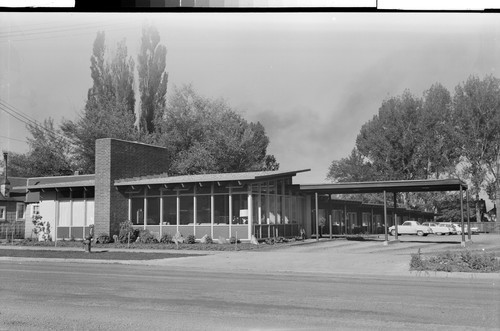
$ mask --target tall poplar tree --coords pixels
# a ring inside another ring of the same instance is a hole
[[[135,100],[133,88],[134,80],[134,63],[132,59],[127,57],[127,49],[124,41],[118,43],[117,51],[111,61],[107,61],[106,54],[105,36],[104,32],[99,32],[94,42],[90,69],[93,85],[88,89],[87,99],[84,110],[79,119],[75,121],[67,120],[62,123],[61,128],[68,137],[77,143],[73,151],[79,169],[85,173],[93,173],[95,169],[95,140],[101,138],[115,138],[127,140],[138,140],[139,136],[134,124],[135,120],[134,108]]]
[[[155,133],[155,126],[154,121],[156,116],[161,116],[165,108],[167,87],[168,78],[168,74],[165,70],[167,49],[164,45],[160,44],[160,36],[158,30],[153,26],[144,26],[143,28],[140,51],[138,58],[138,70],[140,101],[140,109],[139,126],[143,132],[150,133]]]

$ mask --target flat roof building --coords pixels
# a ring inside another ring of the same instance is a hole
[[[94,225],[94,234],[118,235],[120,224],[129,219],[136,228],[148,229],[160,239],[166,233],[173,235],[178,231],[185,236],[192,234],[199,238],[209,234],[213,239],[234,237],[245,240],[278,236],[291,237],[298,236],[303,228],[307,236],[332,234],[383,233],[384,221],[384,206],[359,202],[332,199],[332,193],[342,193],[339,188],[346,188],[349,183],[310,185],[299,185],[292,183],[295,176],[310,169],[171,176],[166,174],[169,162],[167,150],[161,147],[115,139],[105,138],[96,141],[96,174],[84,175],[28,178],[26,182],[26,202],[37,204],[37,210],[43,218],[51,223],[54,238],[84,238],[88,233],[90,225]],[[410,219],[423,221],[432,219],[435,214],[397,208],[398,222]],[[368,187],[380,191],[380,183],[363,185],[351,183],[350,191]],[[391,187],[403,189],[399,182],[394,182]],[[32,230],[27,225],[26,236]],[[392,192],[386,185],[385,190]]]

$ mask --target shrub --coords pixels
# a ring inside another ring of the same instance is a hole
[[[421,271],[425,270],[425,264],[423,260],[422,260],[420,248],[419,248],[417,254],[411,254],[410,269],[410,270],[414,270]]]
[[[205,241],[206,244],[213,244],[213,239],[208,235],[207,234]]]
[[[105,233],[101,233],[97,236],[96,241],[96,243],[107,244],[111,242],[111,239],[109,235]]]
[[[189,234],[191,235],[188,235],[186,239],[186,243],[190,244],[194,244],[196,242],[196,238],[193,234]]]
[[[147,229],[142,229],[138,231],[138,233],[137,237],[139,238],[139,242],[142,243],[148,244],[149,243],[158,243],[158,241],[152,233]]]
[[[167,233],[163,234],[160,240],[161,244],[162,243],[168,244],[173,243],[173,239],[171,234]]]
[[[416,254],[411,254],[410,270],[417,270],[421,271],[425,270],[453,272],[472,272],[476,271],[483,272],[495,272],[500,270],[500,261],[492,253],[478,252],[474,252],[466,249],[465,251],[453,252],[448,251],[425,259],[421,256],[420,251]]]
[[[237,241],[236,237],[232,236],[231,238],[230,236],[229,243],[232,244],[240,243],[242,242],[238,239]]]
[[[363,234],[364,232],[362,227],[355,227],[354,229],[353,227],[352,234]]]
[[[136,237],[136,232],[131,221],[128,220],[120,223],[120,228],[118,238],[121,243],[127,243],[129,239],[129,234],[130,236],[130,241],[131,243],[135,241],[137,236]]]

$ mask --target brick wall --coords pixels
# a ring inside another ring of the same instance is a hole
[[[167,172],[169,161],[167,149],[161,147],[108,138],[96,140],[95,207],[95,234],[106,233],[111,235],[118,234],[119,230],[119,223],[128,219],[128,197],[114,187],[114,181],[118,179],[158,174]]]

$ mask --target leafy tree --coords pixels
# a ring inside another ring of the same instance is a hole
[[[264,164],[262,168],[262,170],[269,171],[274,171],[279,170],[279,168],[280,164],[277,161],[274,155],[266,155],[265,159],[264,160]]]
[[[134,74],[135,64],[133,59],[127,55],[127,48],[124,39],[118,43],[116,53],[110,64],[111,77],[112,81],[115,99],[117,104],[123,107],[131,114],[135,116],[135,104],[134,81]]]
[[[400,96],[387,99],[383,101],[378,114],[370,121],[363,125],[356,141],[356,147],[348,158],[332,162],[326,178],[335,181],[405,180],[436,178],[449,175],[453,170],[459,159],[460,155],[453,143],[454,130],[449,120],[451,116],[451,98],[449,93],[441,84],[434,84],[429,90],[425,91],[423,98],[416,98],[407,90]],[[407,193],[401,196],[404,205],[411,208],[421,204],[429,208],[427,199],[433,200],[433,196],[426,194]],[[381,197],[377,195],[367,197],[371,203],[381,201]]]
[[[449,120],[453,117],[453,112],[450,93],[447,89],[437,82],[431,86],[431,88],[424,92],[423,105],[418,119],[421,132],[418,155],[423,158],[422,162],[425,172],[422,178],[438,178],[455,173],[455,168],[460,160],[460,151],[455,142],[455,132],[452,121]]]
[[[44,176],[69,175],[73,174],[75,167],[71,159],[70,150],[71,142],[66,139],[59,130],[55,128],[53,119],[49,118],[39,125],[28,125],[27,127],[31,135],[28,140],[29,151],[25,154],[9,153],[9,176],[31,177]]]
[[[222,99],[211,99],[198,95],[191,85],[186,85],[181,88],[175,88],[167,103],[166,111],[161,118],[157,117],[155,123],[157,130],[155,139],[157,144],[164,146],[169,150],[173,161],[169,171],[173,174],[189,174],[245,171],[266,169],[266,165],[275,167],[279,166],[273,156],[265,155],[269,140],[261,123],[249,123],[238,114]]]
[[[376,180],[377,174],[374,170],[370,162],[366,161],[362,154],[358,152],[355,147],[348,158],[343,158],[339,161],[335,160],[331,163],[327,177],[327,179],[333,182],[359,182]]]
[[[422,160],[420,153],[420,144],[422,140],[422,129],[419,125],[419,117],[422,106],[422,99],[415,98],[408,90],[400,97],[393,97],[383,102],[378,114],[370,121],[363,125],[356,141],[357,150],[370,161],[374,170],[378,175],[379,179],[392,180],[405,180],[420,179],[424,176]]]
[[[496,199],[496,205],[499,206],[500,200],[500,106],[500,80],[490,75],[481,80],[477,77],[471,76],[463,83],[456,86],[453,102],[455,113],[455,126],[457,134],[457,142],[460,148],[460,152],[464,159],[463,171],[471,180],[473,192],[476,196],[476,217],[480,219],[478,204],[480,190],[486,187],[491,199]]]
[[[139,140],[140,136],[134,126],[135,119],[134,108],[135,100],[133,88],[134,77],[133,79],[134,64],[133,60],[127,57],[127,49],[123,40],[118,44],[117,51],[110,63],[106,61],[105,50],[105,37],[104,32],[99,32],[94,42],[93,52],[90,67],[93,84],[88,93],[85,108],[79,119],[75,121],[67,120],[62,123],[61,128],[67,137],[76,142],[73,153],[79,169],[86,173],[93,173],[95,169],[95,140],[101,138],[115,138],[127,140]]]
[[[167,50],[165,46],[160,44],[160,35],[156,28],[152,26],[144,26],[143,28],[140,52],[138,56],[138,70],[140,99],[141,103],[140,108],[140,120],[139,124],[143,132],[151,133],[155,132],[155,116],[161,117],[166,101],[168,75],[165,70],[166,66],[166,56]]]

